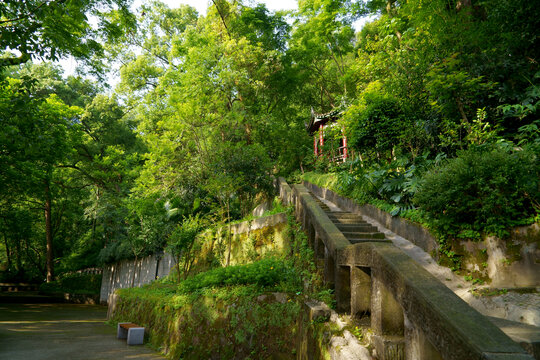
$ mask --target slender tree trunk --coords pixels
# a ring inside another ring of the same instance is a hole
[[[51,208],[51,199],[50,188],[48,180],[45,180],[45,208],[44,210],[45,214],[46,236],[46,264],[47,270],[46,281],[50,282],[54,280],[54,274],[53,251],[53,243],[52,226],[51,217],[52,213]]]
[[[9,246],[8,240],[5,234],[3,234],[5,244],[6,252],[7,261],[8,265],[8,269],[12,268],[11,267],[11,252]]]
[[[22,254],[21,243],[22,239],[15,239],[16,253],[16,264],[17,274],[19,274],[22,270]]]
[[[232,243],[231,234],[231,230],[230,211],[230,202],[231,201],[227,200],[227,211],[228,231],[228,254],[226,266],[229,266],[230,262],[231,254]]]
[[[178,284],[181,280],[181,276],[180,265],[180,260],[181,256],[177,256],[176,259],[176,266],[177,274],[177,278]]]

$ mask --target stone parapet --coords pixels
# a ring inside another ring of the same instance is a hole
[[[314,246],[317,257],[324,256],[325,278],[330,285],[334,286],[338,311],[355,317],[361,314],[369,314],[374,335],[373,344],[380,359],[403,359],[420,360],[443,359],[453,360],[466,359],[534,359],[486,318],[468,305],[443,284],[398,248],[385,241],[368,241],[352,245],[319,206],[304,185],[288,186],[283,179],[277,179],[281,196],[286,198],[295,208],[296,217],[307,233],[310,243]]]

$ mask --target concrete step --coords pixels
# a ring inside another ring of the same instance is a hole
[[[378,242],[391,243],[391,240],[385,239],[386,238],[381,239],[367,238],[348,238],[348,241],[352,244],[367,242]]]
[[[323,202],[319,201],[316,201],[317,205],[321,206],[319,207],[324,207],[329,208],[328,205]]]
[[[344,236],[348,239],[362,238],[363,239],[384,239],[385,237],[386,236],[382,233],[378,232],[342,232]]]
[[[378,231],[377,227],[371,225],[371,224],[367,223],[343,224],[339,223],[335,225],[337,226],[336,227],[343,232],[376,232]]]
[[[334,218],[330,216],[329,217],[333,223],[334,222],[337,226],[337,224],[356,224],[358,225],[367,224],[363,219],[359,218]]]
[[[336,218],[339,219],[363,219],[361,215],[356,214],[347,212],[341,213],[335,212],[331,212],[329,216],[330,217]]]

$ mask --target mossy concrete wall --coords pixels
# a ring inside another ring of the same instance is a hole
[[[154,348],[160,348],[170,359],[288,359],[292,360],[296,358],[297,320],[300,314],[300,307],[293,297],[283,293],[255,294],[253,290],[240,292],[241,288],[230,288],[226,292],[206,293],[185,299],[175,295],[161,296],[140,296],[121,291],[112,295],[107,318],[114,322],[134,322],[145,328],[145,338]]]
[[[277,214],[240,223],[231,226],[232,239],[231,244],[231,265],[247,263],[258,259],[264,256],[274,254],[279,255],[289,250],[289,246],[286,235],[287,221],[287,217],[285,213]],[[225,264],[228,253],[228,248],[226,245],[226,231],[222,231],[220,240],[223,244],[220,258],[223,266]],[[222,230],[226,230],[225,226]]]
[[[249,262],[257,259],[264,255],[275,253],[279,254],[288,249],[286,238],[287,216],[283,213],[273,215],[231,225],[231,265]],[[100,297],[100,303],[106,303],[109,297],[116,289],[132,287],[139,287],[161,277],[167,276],[176,264],[175,260],[172,255],[165,253],[161,256],[155,255],[136,260],[125,260],[104,266]],[[193,267],[195,271],[205,270],[209,258],[215,259],[225,265],[228,254],[228,240],[226,234],[228,227],[221,227],[216,233],[210,232],[204,236],[200,257]]]
[[[529,226],[519,227],[512,230],[508,238],[504,240],[494,236],[487,237],[482,241],[477,242],[469,241],[460,243],[461,247],[456,252],[463,257],[462,266],[478,278],[487,278],[491,281],[490,286],[498,288],[511,288],[534,287],[540,286],[540,227],[537,223]]]

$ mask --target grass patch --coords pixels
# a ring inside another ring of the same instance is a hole
[[[326,188],[339,193],[338,180],[338,176],[334,173],[325,173],[325,174],[313,172],[306,172],[301,176],[302,180],[309,182],[318,186]]]

